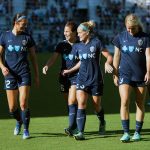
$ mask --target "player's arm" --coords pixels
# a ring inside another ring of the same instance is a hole
[[[115,46],[114,51],[113,63],[114,69],[114,76],[113,74],[114,82],[114,83],[117,87],[118,85],[118,71],[120,60],[120,49]]]
[[[107,72],[108,73],[112,73],[113,71],[113,67],[111,65],[113,61],[113,58],[107,49],[103,49],[102,54],[107,60],[106,59],[105,66],[105,74]]]
[[[52,56],[51,55],[51,59],[50,57],[46,64],[43,68],[43,74],[47,74],[48,69],[54,64],[58,57],[59,57],[60,53],[54,52]]]
[[[5,77],[6,76],[9,74],[9,69],[6,67],[5,66],[3,62],[3,55],[4,49],[0,44],[0,67],[2,71],[2,73]]]
[[[35,79],[36,86],[39,87],[39,72],[37,60],[36,53],[35,54],[36,49],[34,45],[33,47],[29,48],[29,54],[31,61],[34,71]]]
[[[147,71],[145,77],[146,84],[149,84],[150,82],[150,48],[146,48],[146,53],[145,51],[146,59],[146,65]]]
[[[81,62],[79,61],[75,66],[67,70],[63,70],[62,74],[65,76],[65,75],[70,74],[76,71],[80,68]]]

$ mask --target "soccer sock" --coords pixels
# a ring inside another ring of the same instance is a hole
[[[129,133],[129,120],[121,120],[123,129],[125,133],[126,132]]]
[[[72,129],[76,129],[77,125],[76,123],[77,109],[77,104],[73,104],[68,106],[69,110],[69,128]]]
[[[136,132],[140,133],[143,125],[143,121],[136,121]]]
[[[96,111],[96,114],[97,116],[102,125],[106,124],[105,123],[104,116],[104,112],[103,107],[100,112],[97,113]]]
[[[84,132],[85,125],[86,119],[86,114],[85,109],[78,109],[77,114],[77,124],[79,132]]]
[[[28,109],[26,109],[20,113],[22,113],[22,120],[24,125],[24,129],[28,129],[29,128],[30,116],[30,110]]]
[[[10,112],[10,116],[17,120],[17,121],[20,125],[22,122],[20,113],[19,109],[16,109],[14,112]]]

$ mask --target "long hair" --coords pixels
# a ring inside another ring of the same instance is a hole
[[[139,18],[139,17],[134,14],[130,14],[126,16],[125,21],[125,25],[136,26],[140,27],[139,28],[139,31],[143,31],[143,26]]]

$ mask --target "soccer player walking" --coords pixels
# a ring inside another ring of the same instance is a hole
[[[30,138],[29,137],[29,128],[30,116],[30,112],[28,104],[29,93],[31,84],[31,76],[28,59],[27,58],[27,54],[29,53],[34,70],[35,75],[34,79],[37,86],[39,86],[39,80],[38,67],[36,59],[35,48],[35,43],[31,36],[28,34],[24,32],[26,27],[27,27],[28,22],[27,18],[24,14],[20,13],[17,13],[14,18],[13,21],[13,29],[10,31],[5,32],[1,35],[0,40],[0,67],[5,80],[5,87],[7,95],[8,103],[9,107],[10,115],[17,120],[15,129],[14,130],[14,135],[18,135],[20,132],[22,123],[24,125],[23,138],[24,139]],[[19,97],[20,106],[21,110],[21,114],[18,105],[18,95]],[[3,59],[3,55],[4,53],[5,57]]]
[[[144,103],[146,91],[146,85],[150,83],[150,39],[148,35],[142,31],[142,26],[137,16],[133,14],[130,14],[126,16],[125,21],[126,30],[121,33],[114,38],[113,43],[115,47],[114,59],[113,63],[114,67],[114,82],[116,86],[119,86],[119,91],[121,99],[121,105],[120,112],[122,125],[124,132],[124,133],[120,140],[123,142],[127,142],[130,140],[129,121],[129,106],[130,100],[131,90],[134,89],[136,96],[135,102],[136,106],[136,127],[135,132],[132,138],[132,140],[136,141],[141,139],[141,135],[140,134],[143,124],[145,108],[144,107]]]
[[[64,97],[68,103],[69,117],[69,127],[67,128],[65,128],[65,133],[70,136],[72,136],[77,131],[76,128],[77,128],[76,121],[77,105],[76,94],[76,78],[78,71],[78,69],[76,69],[76,71],[70,74],[66,75],[63,74],[63,70],[72,68],[73,67],[77,64],[79,60],[76,56],[76,51],[74,51],[72,50],[72,46],[76,44],[78,42],[77,37],[77,25],[72,21],[68,21],[70,22],[67,22],[64,28],[64,35],[66,39],[58,44],[56,47],[55,51],[51,57],[43,68],[43,74],[47,74],[48,69],[53,65],[59,56],[61,56],[62,63],[61,66],[60,74],[59,75],[60,89],[64,96]]]
[[[112,57],[104,46],[100,40],[93,36],[93,32],[95,25],[95,23],[91,21],[87,22],[84,22],[79,25],[77,30],[79,38],[81,42],[73,47],[78,53],[81,65],[80,63],[76,65],[80,66],[78,75],[77,76],[77,85],[76,83],[77,95],[78,106],[77,117],[77,124],[79,132],[78,134],[74,134],[74,138],[77,140],[83,140],[85,139],[84,135],[84,131],[86,119],[86,109],[88,97],[90,94],[92,97],[92,99],[95,110],[95,112],[99,120],[99,134],[103,134],[105,133],[105,129],[106,123],[104,117],[104,111],[101,105],[101,98],[103,91],[103,79],[100,67],[100,56],[101,52],[107,59],[105,63],[105,72],[112,73],[113,69],[111,65],[112,61]],[[77,66],[75,66],[75,67],[69,70],[65,71],[66,73],[70,73],[75,70]]]

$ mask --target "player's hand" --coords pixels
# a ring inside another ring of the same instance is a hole
[[[48,66],[47,65],[43,67],[43,74],[45,74],[46,75],[48,70]]]
[[[2,72],[3,75],[6,76],[9,74],[9,69],[8,68],[4,66],[4,67],[1,68]]]
[[[118,86],[118,79],[119,81],[118,76],[114,75],[113,75],[113,78],[115,86]]]
[[[146,85],[150,84],[150,74],[147,72],[144,79]]]
[[[68,70],[64,70],[60,73],[64,76],[71,74],[70,73],[70,71]]]
[[[107,61],[105,64],[105,73],[112,73],[113,72],[113,68]]]

